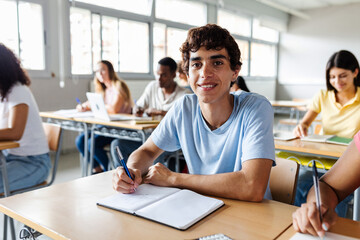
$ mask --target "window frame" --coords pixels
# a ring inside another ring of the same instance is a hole
[[[253,22],[256,17],[243,13],[226,8],[222,7],[217,7],[216,14],[216,20],[217,22],[218,12],[220,9],[237,15],[241,15],[243,17],[249,18],[250,20],[250,35],[249,37],[240,35],[239,34],[231,33],[230,34],[237,40],[247,41],[249,43],[248,58],[248,75],[244,76],[243,74],[242,76],[245,77],[250,80],[275,80],[278,78],[279,56],[280,36],[278,42],[272,42],[255,38],[253,36],[254,31],[253,26]],[[251,75],[251,67],[252,61],[251,56],[251,49],[252,43],[256,43],[274,46],[276,47],[275,54],[274,59],[275,57],[275,75],[273,76],[255,76]],[[240,74],[241,76],[241,71],[240,70]]]
[[[121,19],[146,23],[148,24],[149,28],[149,73],[142,73],[122,72],[118,71],[117,74],[122,78],[132,80],[140,79],[145,80],[151,80],[155,78],[154,67],[154,52],[153,43],[154,45],[153,36],[154,36],[153,29],[155,23],[163,24],[168,28],[173,28],[187,31],[191,28],[197,26],[172,21],[159,18],[156,18],[155,14],[156,0],[153,0],[152,5],[151,14],[148,16],[135,13],[128,12],[121,10],[110,9],[108,8],[72,0],[68,0],[69,2],[69,7],[68,11],[70,17],[70,8],[73,7],[89,10],[91,14],[98,14],[100,17],[100,19],[104,16],[114,17],[118,19]],[[72,74],[70,65],[70,75],[74,78],[80,79],[87,78],[92,78],[94,74]],[[207,22],[209,19],[209,3],[201,1],[202,3],[206,4],[207,10]],[[71,50],[70,37],[70,33],[69,36],[69,45]]]
[[[18,10],[18,5],[20,1],[22,2],[26,2],[40,5],[42,8],[43,36],[44,42],[43,48],[44,52],[44,69],[42,70],[35,70],[24,68],[29,75],[30,78],[45,78],[50,76],[51,74],[50,75],[51,58],[49,48],[49,38],[48,34],[49,24],[49,14],[48,16],[49,8],[48,1],[44,0],[10,0],[16,3],[17,11],[17,19],[19,19]],[[21,35],[19,27],[19,21],[18,23],[17,29],[18,37],[18,49],[20,55],[20,37]],[[20,60],[20,56],[21,55],[17,56]]]

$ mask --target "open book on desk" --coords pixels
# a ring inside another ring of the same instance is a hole
[[[189,190],[183,189],[156,186],[148,184],[142,184],[137,188],[136,192],[129,194],[118,193],[98,201],[98,205],[106,207],[128,213],[170,226],[181,230],[185,230],[220,207],[224,205],[224,202],[215,198],[207,197]]]
[[[349,145],[352,140],[351,138],[337,137],[339,136],[333,135],[320,135],[312,134],[314,135],[309,135],[301,138],[302,141],[322,142],[326,143],[330,143],[344,145]]]

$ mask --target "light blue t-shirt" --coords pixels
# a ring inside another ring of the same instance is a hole
[[[262,158],[274,160],[275,156],[273,134],[273,110],[271,105],[267,99],[257,94],[240,91],[238,92],[230,93],[234,95],[234,105],[232,113],[227,121],[220,127],[212,131],[207,125],[202,115],[196,94],[186,95],[182,98],[176,101],[165,117],[151,135],[153,142],[161,149],[165,151],[175,151],[181,148],[189,170],[190,174],[201,174],[205,175],[238,171],[242,169],[242,162],[253,159]],[[265,198],[271,199],[269,185],[265,194]]]

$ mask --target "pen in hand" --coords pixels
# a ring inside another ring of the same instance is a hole
[[[322,227],[326,232],[327,230],[325,224],[323,224],[323,219],[321,211],[321,199],[320,192],[319,181],[318,174],[316,166],[316,163],[317,162],[313,161],[313,179],[316,202],[316,205],[318,210],[320,221],[321,225],[322,223]]]
[[[124,160],[123,159],[122,153],[121,152],[118,146],[116,146],[116,150],[120,161],[120,163],[124,169],[128,177],[132,180],[134,180],[129,171]],[[136,191],[136,188],[134,188],[134,191]]]
[[[79,104],[82,110],[84,110],[84,107],[82,105],[81,100],[80,102],[79,98],[76,98],[77,103]]]

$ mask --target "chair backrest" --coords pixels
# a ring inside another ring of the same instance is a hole
[[[52,171],[50,181],[45,184],[47,186],[52,184],[55,179],[60,153],[62,141],[62,129],[60,125],[56,124],[49,123],[43,122],[43,126],[48,143],[50,151],[54,151],[55,153],[55,157],[54,162],[52,167]]]
[[[294,202],[296,191],[297,181],[299,170],[299,165],[297,162],[280,158],[276,158],[276,166],[272,168],[270,176],[270,188],[273,199],[274,200],[289,204],[293,204]]]

